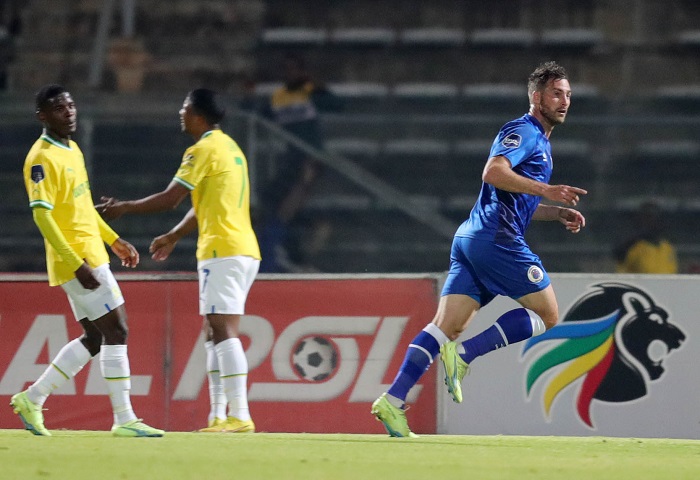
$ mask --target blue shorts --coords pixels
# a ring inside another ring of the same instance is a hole
[[[496,244],[492,241],[475,239],[468,237],[455,237],[452,246],[449,272],[441,295],[458,294],[467,295],[473,298],[483,306],[487,304],[497,295],[507,296],[516,299],[528,294],[543,290],[552,283],[538,256],[531,252],[526,245],[505,246]]]

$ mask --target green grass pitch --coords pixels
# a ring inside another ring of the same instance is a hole
[[[384,435],[296,434],[263,433],[241,434],[168,433],[162,438],[114,438],[107,432],[70,431],[64,430],[53,431],[54,437],[36,437],[23,430],[0,430],[0,480],[48,479],[89,480],[100,479],[236,479],[303,479],[354,480],[377,479],[466,480],[499,479],[575,480],[634,479],[675,480],[700,478],[700,440],[691,440],[576,437],[474,436],[426,435],[416,439],[394,439]]]

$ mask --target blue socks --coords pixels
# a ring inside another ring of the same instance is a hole
[[[490,327],[479,334],[463,342],[457,350],[463,360],[469,364],[476,358],[496,349],[504,347],[510,344],[516,343],[544,333],[546,328],[541,318],[533,312],[521,307],[505,313]]]
[[[458,353],[467,363],[471,363],[474,359],[498,348],[522,341],[541,334],[546,330],[544,323],[540,317],[533,312],[521,307],[505,313],[489,328],[458,346]],[[430,323],[412,341],[408,347],[402,364],[392,384],[387,392],[387,400],[395,406],[402,408],[408,394],[411,389],[419,380],[439,353],[440,346],[448,342],[448,337],[435,325]]]
[[[404,402],[410,390],[418,381],[423,374],[428,369],[439,352],[440,346],[449,340],[445,334],[435,325],[431,323],[426,326],[413,340],[408,346],[404,360],[394,381],[387,392],[388,395]],[[396,405],[394,406],[400,407],[403,405]],[[390,403],[393,400],[389,398]]]

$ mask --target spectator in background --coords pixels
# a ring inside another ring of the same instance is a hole
[[[636,213],[634,219],[635,234],[628,240],[624,242],[615,249],[614,253],[617,264],[615,269],[619,273],[644,273],[673,274],[678,273],[678,268],[676,252],[674,247],[664,236],[664,222],[659,205],[651,200],[642,204]]]
[[[290,235],[300,221],[299,214],[308,199],[311,189],[321,173],[321,165],[299,148],[289,144],[278,160],[278,166],[275,176],[263,191],[261,200],[262,216],[259,234],[263,260],[261,264],[261,272],[284,272],[303,271],[309,267],[299,266],[306,261],[298,244],[298,236]],[[318,116],[319,111],[341,109],[340,100],[324,87],[312,80],[304,60],[298,56],[289,54],[283,60],[284,85],[273,92],[264,113],[290,133],[312,147],[322,149],[323,143]],[[327,236],[329,232],[327,222],[320,220],[309,227],[318,235]],[[316,238],[310,243],[318,243]]]

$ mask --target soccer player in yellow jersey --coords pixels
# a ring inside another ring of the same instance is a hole
[[[146,213],[174,209],[190,192],[193,207],[171,231],[154,239],[150,248],[154,260],[166,260],[181,237],[198,228],[199,232],[197,248],[198,271],[200,290],[200,314],[204,316],[204,327],[207,337],[206,346],[211,409],[208,426],[199,431],[212,432],[254,432],[255,427],[250,415],[247,400],[247,384],[248,364],[239,336],[240,317],[244,312],[246,298],[258,271],[261,257],[259,247],[250,219],[250,193],[247,162],[245,156],[234,140],[220,130],[219,124],[224,118],[225,110],[218,95],[210,89],[196,89],[187,94],[180,112],[182,130],[193,137],[196,143],[185,151],[180,167],[165,191],[138,200],[120,201],[113,198],[103,198],[104,203],[97,207],[105,219],[112,219],[128,213]]]
[[[60,285],[66,293],[75,317],[83,327],[84,334],[65,345],[37,381],[26,390],[13,396],[10,404],[22,420],[26,428],[36,435],[51,436],[45,427],[42,411],[44,403],[51,392],[76,375],[92,357],[101,351],[100,366],[108,387],[114,415],[112,432],[115,436],[138,437],[161,437],[165,432],[145,424],[135,415],[130,402],[130,371],[126,342],[128,332],[123,297],[109,266],[109,258],[103,243],[109,244],[124,266],[135,267],[139,260],[138,252],[131,244],[120,238],[101,218],[94,207],[82,152],[71,138],[77,127],[77,111],[72,95],[59,85],[46,85],[36,94],[36,115],[44,127],[43,133],[30,150],[24,163],[24,179],[34,220],[45,240],[47,268],[50,286]]]

